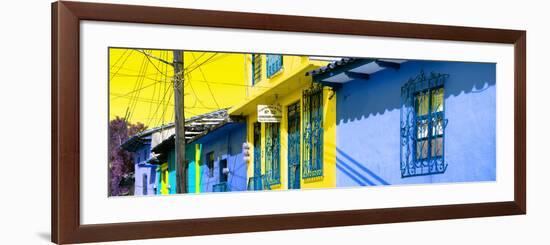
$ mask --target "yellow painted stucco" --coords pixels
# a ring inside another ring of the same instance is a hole
[[[163,163],[160,167],[160,179],[161,187],[160,191],[162,195],[168,195],[170,191],[169,184],[169,178],[168,163]]]
[[[137,50],[120,48],[109,48],[109,120],[119,117],[125,117],[132,123],[140,122],[151,128],[174,121],[173,76],[174,72],[172,67],[155,58],[173,62],[173,52],[166,50],[142,50],[148,53],[149,57]],[[245,97],[246,91],[245,55],[236,53],[193,52],[184,50],[184,67],[185,71],[184,82],[184,92],[185,116],[190,117],[232,106]]]
[[[195,193],[200,193],[200,180],[201,174],[200,170],[201,158],[201,145],[199,144],[195,144]]]
[[[288,106],[297,102],[302,106],[302,91],[311,87],[312,81],[310,76],[305,76],[306,72],[327,64],[323,61],[314,61],[305,56],[283,56],[283,69],[270,78],[266,76],[265,56],[263,56],[262,65],[262,80],[253,86],[247,88],[247,97],[229,110],[230,115],[246,117],[247,127],[247,140],[251,146],[251,158],[247,167],[247,177],[254,177],[253,138],[253,125],[257,120],[257,105],[262,104],[280,105],[283,113],[280,125],[280,184],[270,186],[272,190],[284,190],[288,188]],[[301,179],[301,189],[316,188],[330,188],[336,186],[336,102],[336,96],[333,91],[328,88],[323,88],[323,125],[324,129],[323,160],[323,177]],[[265,175],[265,123],[261,123],[261,172]],[[247,55],[246,68],[249,84],[252,84],[251,55]],[[303,136],[303,126],[301,122],[300,127]],[[299,146],[303,148],[303,142]],[[302,167],[303,159],[300,159]]]

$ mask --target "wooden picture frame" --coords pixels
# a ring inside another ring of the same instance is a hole
[[[172,8],[74,2],[62,2],[52,3],[52,94],[51,101],[52,107],[51,212],[51,240],[56,243],[75,243],[217,234],[357,225],[432,220],[526,214],[526,31],[403,23],[263,14]],[[80,131],[79,38],[79,23],[83,20],[193,26],[317,33],[442,40],[499,43],[514,45],[514,159],[514,201],[503,202],[357,210],[232,217],[88,225],[82,225],[80,221]]]

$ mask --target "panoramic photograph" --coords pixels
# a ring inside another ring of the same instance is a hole
[[[109,66],[108,191],[109,196],[135,196],[257,191],[345,188],[360,188],[395,185],[425,185],[496,181],[496,63],[489,63],[362,57],[332,57],[324,56],[177,50],[163,50],[111,47],[109,51]]]

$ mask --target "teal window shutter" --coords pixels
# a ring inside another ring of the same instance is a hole
[[[252,68],[251,66],[252,74],[252,85],[254,85],[258,83],[261,79],[262,65],[261,67],[262,60],[262,56],[259,54],[252,54]]]

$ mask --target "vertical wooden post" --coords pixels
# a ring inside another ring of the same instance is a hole
[[[174,105],[175,113],[175,157],[176,179],[177,183],[176,190],[177,193],[187,193],[187,164],[185,160],[185,127],[184,104],[184,79],[183,56],[183,50],[173,50],[174,62],[174,99],[175,107]]]

